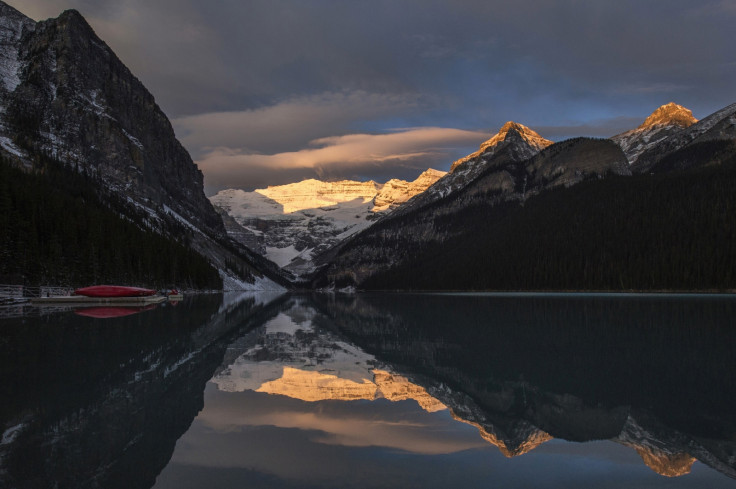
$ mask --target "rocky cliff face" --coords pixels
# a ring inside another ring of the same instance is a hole
[[[98,177],[111,190],[127,195],[140,204],[162,212],[166,206],[200,229],[212,234],[225,233],[221,221],[204,195],[202,175],[185,150],[175,137],[172,126],[149,92],[95,33],[78,12],[70,10],[55,18],[32,25],[22,20],[22,35],[17,36],[16,73],[17,85],[10,91],[15,81],[11,75],[4,77],[6,89],[6,111],[3,118],[6,134],[23,153],[43,152]],[[12,28],[4,37],[12,35]],[[12,49],[5,52],[12,56]]]
[[[557,143],[530,159],[526,165],[524,179],[528,188],[538,191],[542,191],[558,186],[564,186],[569,187],[589,178],[602,178],[609,174],[622,175],[631,175],[625,156],[617,146],[608,141],[585,138],[577,138]]]
[[[3,102],[6,102],[5,98],[9,92],[13,92],[20,82],[20,71],[21,65],[18,60],[19,56],[20,41],[23,35],[33,31],[36,25],[36,23],[11,7],[1,2],[0,3],[0,83],[0,93],[3,97]]]
[[[674,103],[669,103],[658,108],[638,127],[629,131],[617,135],[610,138],[623,149],[630,164],[634,165],[641,154],[669,137],[698,122],[690,110]]]
[[[127,204],[129,213],[145,216],[148,225],[155,229],[167,228],[166,222],[189,234],[193,246],[224,271],[226,262],[237,263],[243,277],[252,282],[252,274],[260,275],[247,259],[227,251],[220,241],[227,237],[222,220],[203,193],[203,175],[175,136],[172,126],[149,92],[96,34],[82,16],[74,10],[65,11],[59,17],[36,23],[0,1],[0,73],[2,80],[0,87],[0,145],[5,154],[28,168],[41,153],[88,175],[97,182],[102,193],[115,195]]]
[[[367,228],[379,218],[425,190],[446,173],[428,169],[412,182],[394,179],[385,183],[348,181],[326,182],[311,179],[296,183],[247,192],[235,189],[224,190],[211,198],[212,203],[222,212],[229,235],[246,246],[272,260],[280,266],[299,275],[313,269],[312,258],[355,233]]]

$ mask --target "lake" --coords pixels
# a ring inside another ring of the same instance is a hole
[[[459,487],[550,488],[629,487],[736,488],[736,296],[721,295],[531,294],[231,294],[187,297],[182,303],[135,310],[105,310],[17,306],[0,310],[0,488],[324,488]]]

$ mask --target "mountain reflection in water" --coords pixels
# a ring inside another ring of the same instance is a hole
[[[70,313],[0,322],[1,411],[0,487],[485,487],[490,484],[508,487],[736,487],[736,367],[731,348],[736,341],[734,298],[711,296],[360,294],[340,295],[245,296],[229,302],[215,296],[190,299],[176,308],[161,308],[139,315],[103,320],[81,318]]]
[[[736,337],[730,322],[736,303],[733,299],[683,297],[376,295],[334,295],[296,296],[285,303],[278,315],[233,343],[206,396],[205,408],[159,481],[159,487],[172,487],[178,471],[198,465],[213,470],[246,470],[243,479],[260,480],[256,474],[276,474],[285,487],[291,479],[323,486],[337,485],[343,474],[336,461],[313,472],[321,457],[343,459],[325,446],[398,449],[410,454],[458,456],[493,444],[505,458],[527,454],[555,438],[578,442],[606,440],[631,450],[651,470],[667,478],[690,474],[696,459],[730,477],[736,477],[734,402],[733,361],[728,346]],[[214,446],[215,433],[228,433],[230,450],[225,453]],[[269,453],[269,444],[253,434],[266,432],[283,442]],[[408,404],[392,409],[385,402],[413,401],[418,408],[410,413]],[[397,473],[354,485],[387,484]],[[681,487],[696,487],[702,480],[681,478]],[[233,440],[235,433],[252,442],[248,448]],[[452,425],[458,422],[475,429],[475,434]],[[296,438],[287,430],[298,430],[308,439]],[[724,487],[735,486],[729,479],[719,476]],[[558,443],[539,455],[560,451]],[[203,463],[202,453],[218,454]],[[374,403],[369,410],[357,401]]]

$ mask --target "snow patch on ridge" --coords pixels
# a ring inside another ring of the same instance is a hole
[[[272,261],[282,268],[287,265],[295,258],[300,255],[300,251],[296,249],[294,245],[290,245],[284,248],[266,247],[266,256]]]
[[[7,91],[13,92],[20,83],[20,72],[22,64],[18,58],[20,41],[24,30],[35,30],[35,22],[8,6],[2,5],[0,11],[0,80]]]
[[[20,158],[24,158],[24,155],[20,149],[8,138],[4,136],[0,136],[0,145],[3,149],[16,156]]]
[[[262,277],[254,276],[254,281],[251,283],[239,278],[228,272],[221,269],[218,271],[223,282],[223,291],[285,291],[286,289],[282,286],[276,283],[264,276]]]

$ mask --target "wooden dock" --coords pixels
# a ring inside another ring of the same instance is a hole
[[[31,299],[31,305],[127,305],[131,306],[140,305],[157,304],[167,300],[166,296],[156,295],[151,296],[135,297],[104,297],[100,298],[96,297],[76,296],[58,296],[35,298]]]

